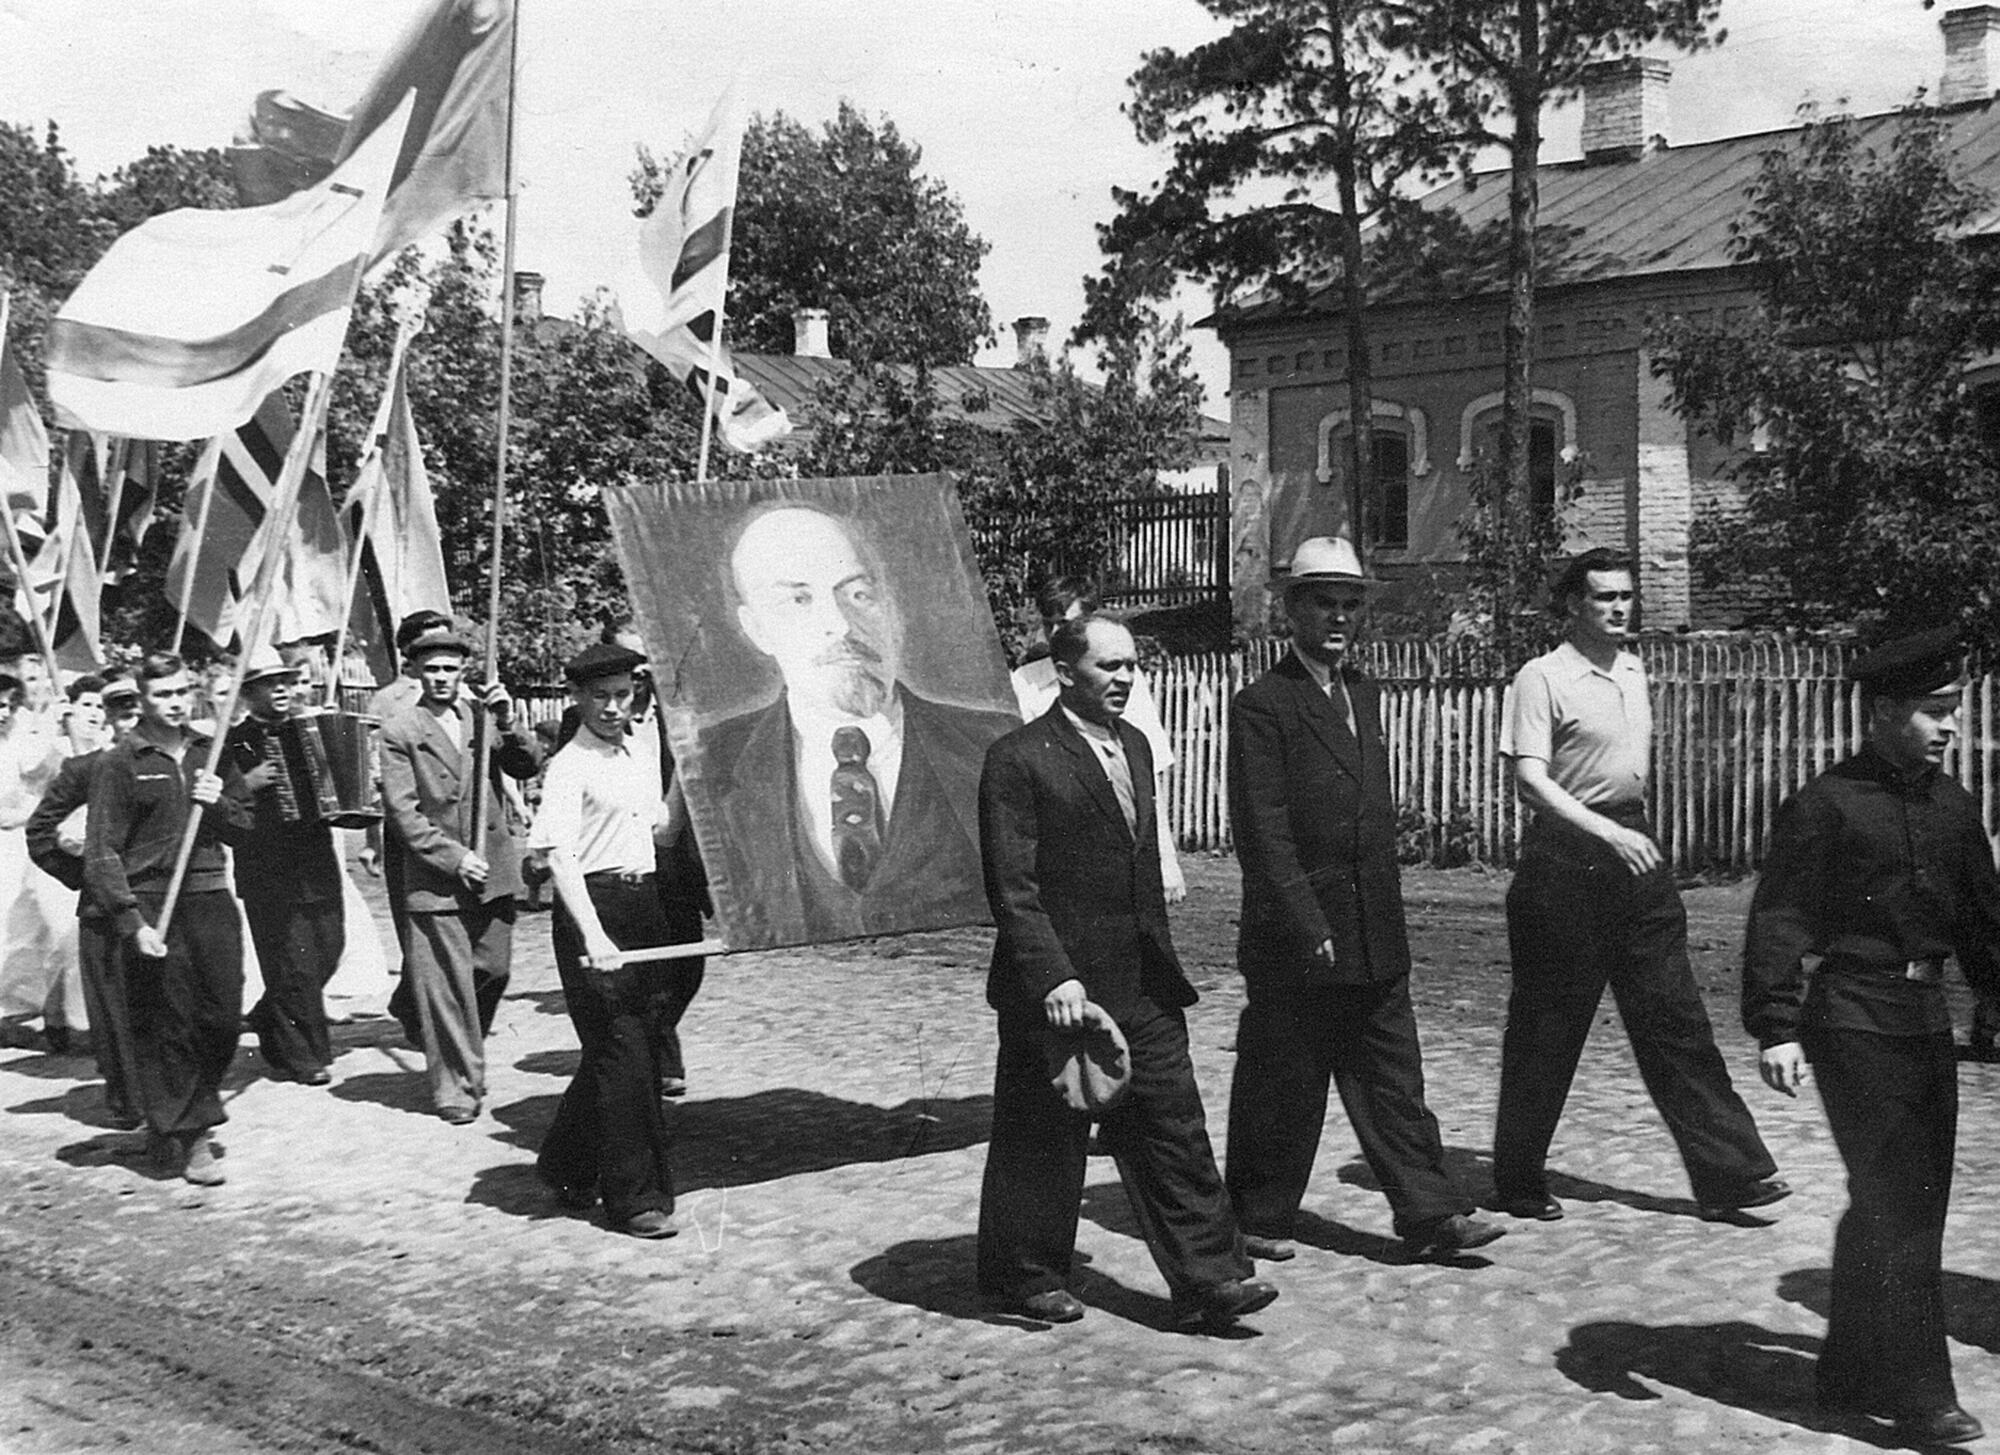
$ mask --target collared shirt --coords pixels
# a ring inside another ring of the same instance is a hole
[[[133,934],[145,920],[138,907],[138,894],[165,895],[192,807],[191,784],[206,762],[208,739],[196,733],[186,737],[180,760],[134,731],[107,750],[92,785],[88,809],[84,873],[87,890],[125,935]],[[184,894],[227,890],[222,841],[238,839],[250,820],[238,786],[241,777],[225,756],[222,766],[226,792],[217,804],[205,811],[182,890]]]
[[[528,847],[533,850],[564,849],[575,858],[583,874],[652,872],[655,866],[654,828],[663,815],[660,770],[651,735],[623,734],[613,743],[584,727],[551,759],[544,779],[542,800],[529,834]]]
[[[903,755],[904,736],[900,701],[892,696],[890,713],[858,719],[836,714],[802,714],[795,702],[791,705],[796,771],[802,817],[824,862],[831,868],[836,862],[833,839],[833,774],[837,764],[833,748],[834,733],[842,727],[858,727],[868,739],[869,750],[865,766],[876,782],[882,822],[887,825],[892,815]]]
[[[1062,707],[1063,715],[1095,751],[1118,801],[1129,831],[1136,834],[1138,816],[1131,769],[1124,746],[1115,730],[1111,726],[1090,721],[1073,712],[1066,705]]]
[[[1907,775],[1870,747],[1808,783],[1781,807],[1750,912],[1745,952],[1743,1010],[1745,1026],[1765,1046],[1797,1040],[1801,1029],[1819,1026],[1902,1034],[1950,1032],[1950,1017],[1940,987],[1904,977],[1906,963],[1954,954],[1974,987],[2000,988],[2000,882],[1976,803],[1958,783],[1933,769]],[[1809,955],[1827,957],[1808,979],[1804,962]]]
[[[1351,696],[1343,672],[1336,683],[1334,668],[1318,661],[1299,649],[1295,641],[1290,653],[1302,666],[1343,719],[1351,732],[1358,733],[1358,725],[1353,708]]]
[[[1164,772],[1176,760],[1154,696],[1144,672],[1136,672],[1122,720],[1147,739],[1156,774]],[[1042,657],[1023,664],[1012,672],[1010,680],[1016,696],[1018,710],[1024,721],[1033,721],[1046,713],[1056,700],[1060,685],[1053,657]]]
[[[1552,651],[1529,661],[1519,670],[1507,694],[1499,752],[1509,758],[1535,758],[1547,764],[1550,780],[1587,807],[1630,806],[1643,801],[1650,772],[1650,747],[1653,723],[1644,669],[1636,655],[1620,650],[1608,670],[1599,668],[1567,640]]]

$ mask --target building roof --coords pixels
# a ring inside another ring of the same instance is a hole
[[[1629,159],[1550,162],[1539,166],[1539,232],[1554,256],[1544,269],[1543,286],[1673,274],[1730,267],[1730,230],[1743,213],[1747,192],[1758,177],[1764,156],[1797,138],[1803,127],[1792,127],[1688,145],[1657,147]],[[1996,197],[1968,230],[1976,234],[2000,232],[2000,103],[1990,99],[1942,111],[1961,175],[1993,191]],[[1436,188],[1419,201],[1428,210],[1452,209],[1473,230],[1506,221],[1509,205],[1506,169],[1492,170]],[[1216,312],[1201,325],[1236,324],[1339,310],[1338,291],[1329,288],[1298,302],[1265,297]],[[1901,113],[1888,112],[1855,119],[1860,146],[1886,153]]]
[[[932,367],[929,373],[946,416],[994,432],[1041,420],[1044,414],[1034,395],[1033,374],[1021,368],[960,365]],[[851,368],[848,360],[815,356],[733,353],[732,357],[739,373],[796,422],[804,419],[820,385],[836,378]],[[1203,443],[1228,442],[1228,422],[1203,415],[1200,436]],[[915,366],[893,363],[888,369],[905,384],[915,379]]]

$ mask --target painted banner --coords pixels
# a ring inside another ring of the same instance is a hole
[[[734,951],[989,922],[980,866],[976,790],[987,746],[1020,723],[963,514],[948,476],[936,475],[809,480],[718,481],[607,489],[606,503],[724,941]]]

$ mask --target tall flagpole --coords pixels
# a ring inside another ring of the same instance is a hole
[[[105,533],[98,565],[99,588],[109,572],[117,533],[117,527],[130,460],[131,439],[118,439],[108,447],[105,471],[110,477],[105,493],[106,501]]]
[[[735,145],[732,150],[739,160],[728,181],[728,198],[721,249],[722,274],[715,319],[710,342],[710,361],[705,390],[697,483],[707,481],[714,424],[713,406],[723,353],[722,340],[727,303],[729,271],[741,146],[741,109],[737,102],[737,78],[732,78],[726,93],[730,98],[728,125],[736,130]]]
[[[273,611],[277,571],[286,554],[297,515],[302,485],[332,395],[333,373],[314,373],[298,429],[288,449],[267,520],[272,529],[252,587],[252,609],[247,626],[239,627],[239,647],[226,697],[216,707],[216,727],[210,742],[203,771],[215,775],[225,752],[230,725],[252,657],[263,641]],[[204,813],[191,811],[156,927],[164,941],[180,896]]]
[[[34,635],[38,652],[43,659],[51,690],[59,691],[60,676],[51,633],[42,618],[35,596],[26,553],[12,509],[6,506],[4,494],[0,494],[0,520],[4,520],[4,530],[9,559],[27,608],[26,617]],[[0,289],[0,355],[5,352],[11,315],[11,290]],[[58,583],[57,602],[66,584]],[[46,487],[46,462],[43,481]]]
[[[515,148],[520,24],[520,0],[514,2],[509,43],[509,79],[503,181],[506,216],[504,230],[500,377],[497,419],[495,481],[492,503],[492,537],[487,610],[487,636],[484,660],[484,681],[490,687],[498,678],[498,631],[501,603],[509,431],[511,419],[511,378],[515,317],[516,210]],[[472,845],[476,853],[483,848],[490,805],[488,782],[492,748],[490,718],[482,717],[477,735],[476,774],[472,785],[473,801]]]
[[[345,655],[357,592],[382,490],[386,484],[386,473],[378,467],[376,479],[361,501],[360,519],[355,531],[353,555],[349,564],[339,628],[334,649],[331,693],[333,707],[340,708]],[[407,317],[400,321],[387,378],[386,403],[400,387],[405,355],[419,326]],[[370,453],[382,452],[386,431],[370,442]],[[386,428],[394,428],[393,419],[385,418]]]
[[[219,440],[215,445],[217,456],[215,467],[209,474],[194,528],[188,563],[178,601],[176,625],[169,651],[179,654],[190,612],[195,582],[214,498],[219,486],[219,473],[221,464]]]

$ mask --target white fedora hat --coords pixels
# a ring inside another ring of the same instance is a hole
[[[1324,582],[1370,586],[1381,584],[1376,578],[1364,576],[1354,545],[1344,537],[1314,536],[1299,542],[1288,567],[1287,585],[1311,582]]]

